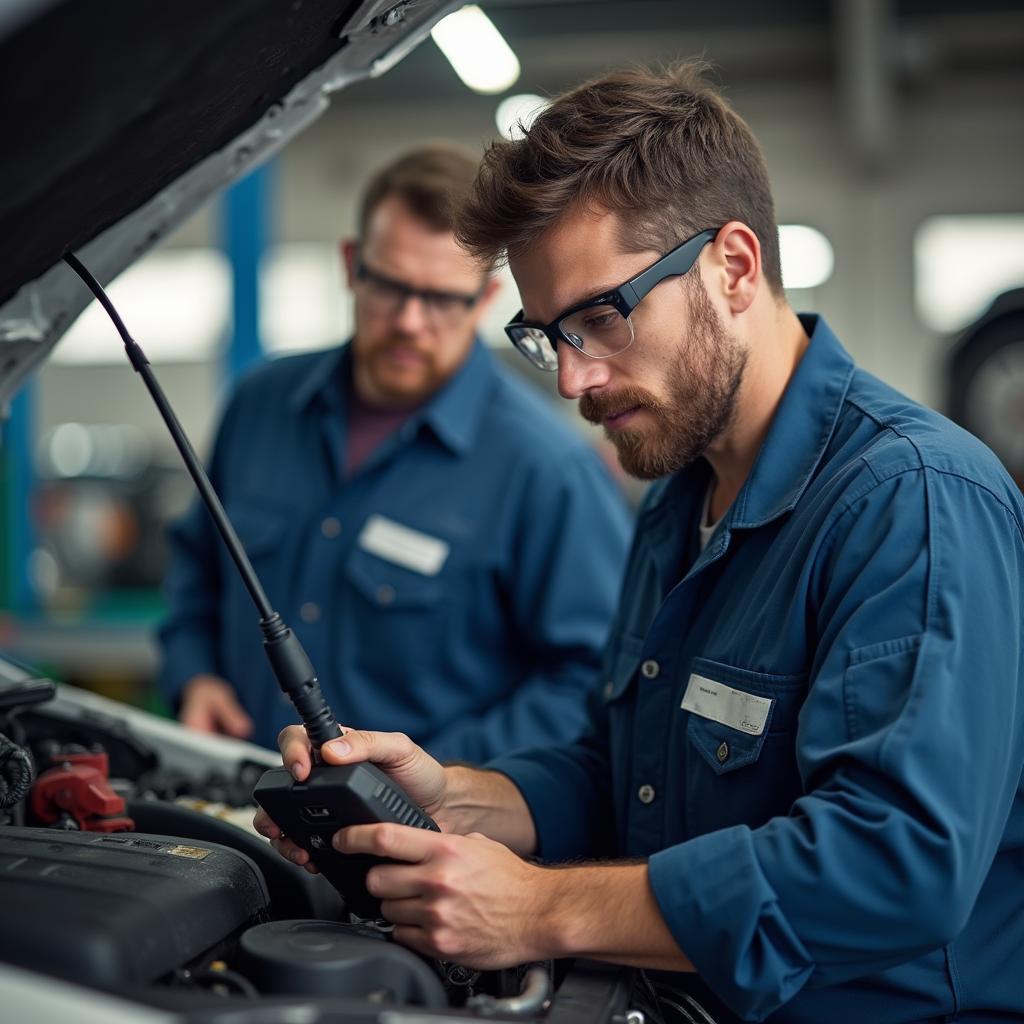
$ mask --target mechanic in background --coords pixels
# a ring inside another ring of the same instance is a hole
[[[589,444],[558,417],[538,391],[502,372],[475,332],[499,285],[453,238],[451,212],[471,186],[478,162],[456,146],[437,144],[411,150],[377,172],[366,187],[359,216],[359,239],[341,243],[341,254],[355,305],[355,336],[341,348],[269,361],[243,378],[228,405],[216,438],[209,474],[275,608],[300,637],[339,719],[408,733],[440,759],[484,760],[527,744],[569,739],[583,727],[585,692],[594,678],[616,598],[632,524],[621,495]],[[250,600],[203,508],[196,504],[172,532],[172,562],[165,586],[170,613],[160,633],[163,649],[161,687],[187,725],[271,745],[295,715],[269,671]]]
[[[408,862],[373,866],[366,879],[401,944],[475,968],[578,955],[659,970],[655,984],[674,1002],[714,995],[713,1017],[801,1024],[1021,1021],[1024,1009],[1024,498],[993,454],[969,434],[858,368],[820,316],[793,313],[783,290],[774,208],[762,152],[750,129],[692,65],[608,75],[554,101],[521,139],[488,150],[459,234],[482,259],[508,257],[525,309],[507,328],[524,355],[558,372],[560,390],[607,430],[632,474],[662,477],[645,498],[588,732],[575,742],[538,747],[478,768],[438,765],[402,736],[356,731],[322,748],[329,764],[369,759],[389,771],[444,829],[442,834],[395,825],[356,825],[335,834],[335,848]],[[304,779],[310,751],[300,728],[281,736],[284,762]],[[299,863],[307,857],[260,815],[257,825]],[[558,869],[523,859],[538,854]]]

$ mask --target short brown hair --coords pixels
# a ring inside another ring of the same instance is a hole
[[[690,60],[659,71],[641,67],[620,70],[589,82],[556,99],[517,141],[493,143],[485,153],[472,192],[457,216],[456,235],[465,248],[490,265],[523,252],[568,210],[590,206],[623,214],[623,243],[628,251],[669,250],[691,235],[736,219],[748,225],[760,240],[763,273],[774,295],[782,295],[777,223],[763,152],[748,125],[707,81],[708,64]]]
[[[418,146],[401,154],[376,172],[365,185],[359,208],[359,236],[363,240],[372,213],[383,200],[393,195],[400,197],[415,215],[437,231],[454,230],[454,209],[464,201],[470,190],[479,165],[478,159],[470,150],[449,142],[436,142]]]

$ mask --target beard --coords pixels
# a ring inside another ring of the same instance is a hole
[[[361,338],[353,342],[353,374],[363,386],[360,390],[361,398],[373,407],[391,411],[414,408],[425,401],[445,383],[448,376],[438,364],[436,354],[429,348],[417,343],[416,339],[399,334],[393,334],[386,337],[373,339],[371,344]],[[403,351],[408,352],[411,362],[404,365],[394,363],[394,357]]]
[[[628,386],[610,394],[584,394],[579,401],[579,413],[589,422],[601,424],[606,416],[636,407],[650,411],[655,422],[654,429],[624,429],[605,432],[616,448],[621,465],[628,474],[647,481],[674,473],[699,458],[733,421],[748,354],[725,329],[712,304],[699,276],[689,288],[690,331],[666,377],[666,399],[660,401],[643,388]]]

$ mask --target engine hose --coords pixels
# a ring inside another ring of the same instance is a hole
[[[27,751],[14,743],[4,735],[0,733],[0,810],[12,807],[23,799],[28,794],[34,779],[34,771],[32,761]]]
[[[478,1015],[488,1017],[497,1015],[518,1016],[534,1016],[540,1012],[550,995],[551,987],[550,977],[548,969],[539,965],[530,967],[522,983],[522,990],[518,996],[501,998],[491,996],[487,994],[478,994],[467,1000],[466,1006]]]

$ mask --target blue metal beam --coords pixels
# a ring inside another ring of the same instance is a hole
[[[36,537],[31,515],[31,505],[34,481],[33,462],[33,447],[35,432],[35,380],[29,380],[11,403],[9,419],[2,426],[2,452],[6,497],[5,517],[6,522],[5,559],[8,577],[3,588],[7,591],[11,611],[20,614],[36,611],[38,599],[31,577],[31,555],[36,547]]]
[[[259,277],[261,264],[270,240],[274,167],[272,163],[258,168],[231,188],[225,196],[222,216],[223,246],[231,266],[233,286],[233,332],[227,348],[224,369],[229,383],[252,363],[260,359],[263,354],[259,306]]]

